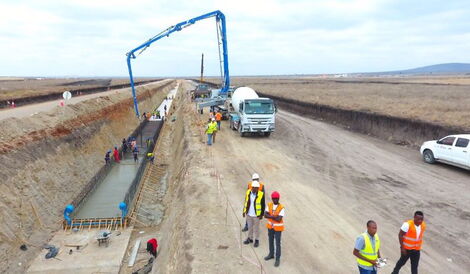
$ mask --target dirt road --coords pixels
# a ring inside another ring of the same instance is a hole
[[[241,214],[243,195],[248,180],[253,172],[259,172],[269,194],[275,190],[281,192],[281,201],[286,207],[286,231],[282,234],[283,253],[279,272],[269,263],[262,262],[267,272],[302,273],[354,273],[357,268],[352,252],[355,238],[366,229],[365,224],[371,218],[378,223],[378,232],[382,240],[382,255],[390,260],[383,272],[390,272],[399,257],[398,232],[403,221],[410,219],[415,210],[423,210],[428,225],[419,269],[424,273],[469,273],[470,263],[467,256],[470,252],[469,234],[470,228],[470,197],[466,191],[469,185],[469,172],[442,165],[428,165],[422,162],[419,152],[347,131],[334,126],[281,111],[277,117],[277,131],[269,137],[241,137],[224,123],[212,150],[213,160],[220,175],[222,188],[229,194],[229,200],[239,212],[238,221],[243,222]],[[260,248],[253,249],[261,260],[267,253],[267,231],[263,227]],[[235,228],[232,236],[238,237],[239,231]],[[403,273],[410,271],[408,265]]]
[[[12,117],[21,118],[31,116],[39,112],[44,112],[52,110],[56,107],[60,107],[61,100],[54,100],[45,102],[27,105],[14,108],[10,108],[2,110],[0,110],[0,120]],[[94,98],[112,95],[113,94],[119,94],[125,92],[130,92],[130,88],[123,88],[119,89],[85,95],[74,97],[64,103],[68,105],[71,105],[87,100]],[[141,86],[146,86],[154,84],[154,82],[147,84]]]

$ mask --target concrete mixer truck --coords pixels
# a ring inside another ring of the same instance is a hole
[[[260,98],[254,90],[248,87],[238,87],[233,93],[230,100],[226,100],[227,107],[230,111],[229,116],[230,128],[239,132],[242,137],[246,134],[253,133],[261,134],[265,136],[270,136],[271,132],[273,132],[275,128],[275,117],[276,109],[273,100],[269,98]]]

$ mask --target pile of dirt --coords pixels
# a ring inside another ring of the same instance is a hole
[[[113,96],[100,97],[60,108],[25,119],[12,118],[0,121],[0,180],[0,241],[0,273],[23,273],[30,261],[40,249],[39,247],[50,239],[53,232],[61,228],[63,209],[81,190],[102,166],[105,151],[120,143],[121,139],[129,135],[139,123],[135,116],[130,92],[117,93]],[[141,112],[149,111],[162,102],[168,91],[174,87],[175,81],[169,80],[139,87],[137,91]],[[20,250],[21,244],[27,244],[28,250],[24,251]]]
[[[182,86],[184,96],[181,100],[174,115],[176,119],[172,128],[171,159],[168,163],[169,177],[167,193],[163,201],[165,212],[163,223],[156,228],[160,252],[158,256],[152,273],[206,273],[210,272],[215,273],[223,272],[232,273],[251,273],[260,269],[241,258],[240,239],[234,236],[233,230],[239,228],[239,224],[234,222],[230,216],[226,216],[227,205],[220,192],[217,178],[214,173],[214,167],[210,165],[211,151],[204,142],[205,138],[204,129],[206,115],[198,115],[193,105],[184,91],[192,90],[187,81]]]

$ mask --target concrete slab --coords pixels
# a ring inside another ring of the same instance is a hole
[[[128,245],[132,230],[131,227],[121,231],[119,236],[117,231],[112,231],[110,241],[108,246],[104,245],[98,246],[97,237],[99,230],[87,230],[76,232],[67,232],[61,231],[56,234],[49,243],[60,249],[58,254],[55,258],[49,259],[45,259],[45,255],[48,250],[43,250],[34,260],[27,271],[27,273],[46,273],[50,274],[67,273],[75,273],[79,274],[90,273],[118,273]],[[72,245],[77,244],[86,246],[78,250],[74,247],[66,247],[67,244]],[[72,254],[68,254],[70,249],[73,249]]]

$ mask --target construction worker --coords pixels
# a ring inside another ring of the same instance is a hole
[[[264,192],[260,190],[260,185],[258,181],[253,181],[251,190],[246,191],[244,207],[243,212],[243,217],[247,217],[246,218],[248,225],[248,238],[242,243],[247,244],[252,243],[254,238],[254,247],[259,247],[259,227],[260,221],[263,217],[265,208],[265,199]]]
[[[120,163],[120,159],[119,152],[117,148],[117,146],[115,146],[114,149],[113,154],[115,162]]]
[[[152,238],[147,241],[147,249],[146,247],[147,252],[149,252],[152,256],[156,258],[157,254],[158,243],[156,238]]]
[[[111,159],[110,155],[112,151],[110,150],[109,149],[106,153],[105,158],[105,164],[109,164],[110,162],[110,157]]]
[[[146,146],[147,148],[150,147],[153,143],[153,142],[152,138],[147,138],[146,142]]]
[[[131,142],[130,141],[132,151],[134,151],[134,149],[135,149],[137,145],[137,140],[136,142],[135,137],[132,137]]]
[[[399,232],[398,236],[400,245],[401,253],[401,257],[397,262],[392,274],[398,274],[402,266],[410,259],[411,263],[411,274],[418,274],[418,267],[420,256],[420,251],[422,246],[423,238],[424,231],[426,230],[426,224],[424,221],[424,214],[420,211],[415,211],[413,220],[409,220],[403,223]]]
[[[213,134],[216,129],[216,128],[212,122],[212,121],[213,120],[209,119],[206,129],[206,133],[208,138],[207,141],[207,145],[212,145],[212,140]]]
[[[271,195],[272,202],[268,203],[268,207],[267,207],[264,215],[267,220],[268,235],[269,249],[269,254],[264,258],[266,261],[275,258],[275,262],[274,266],[277,267],[280,265],[281,247],[281,234],[284,228],[283,218],[285,214],[285,210],[283,205],[279,203],[280,195],[276,190]],[[276,241],[276,248],[274,251],[274,241]]]
[[[127,152],[128,145],[126,140],[127,139],[123,138],[122,143],[122,152],[125,153]]]
[[[380,240],[377,233],[377,225],[374,220],[369,220],[366,225],[368,230],[357,237],[353,251],[353,255],[356,256],[360,274],[377,274],[377,262],[378,258],[381,258],[380,251]]]
[[[147,158],[150,162],[151,161],[152,164],[154,164],[154,160],[155,158],[154,153],[150,152],[148,153],[147,154]]]
[[[215,115],[215,117],[217,125],[218,130],[220,130],[221,121],[222,119],[222,115],[220,111],[217,111]]]
[[[252,186],[252,182],[255,181],[259,182],[260,185],[259,190],[265,193],[266,193],[265,189],[264,184],[260,182],[260,179],[259,174],[255,173],[252,176],[252,181],[248,182],[247,190],[251,190]],[[242,230],[244,232],[248,231],[248,225],[246,221],[245,226]]]
[[[133,150],[133,154],[134,162],[138,162],[138,155],[139,151],[137,146],[135,146]]]
[[[216,118],[211,118],[212,128],[213,126],[214,130],[212,136],[212,143],[215,143],[215,139],[218,128],[217,130],[217,123],[215,119]]]

